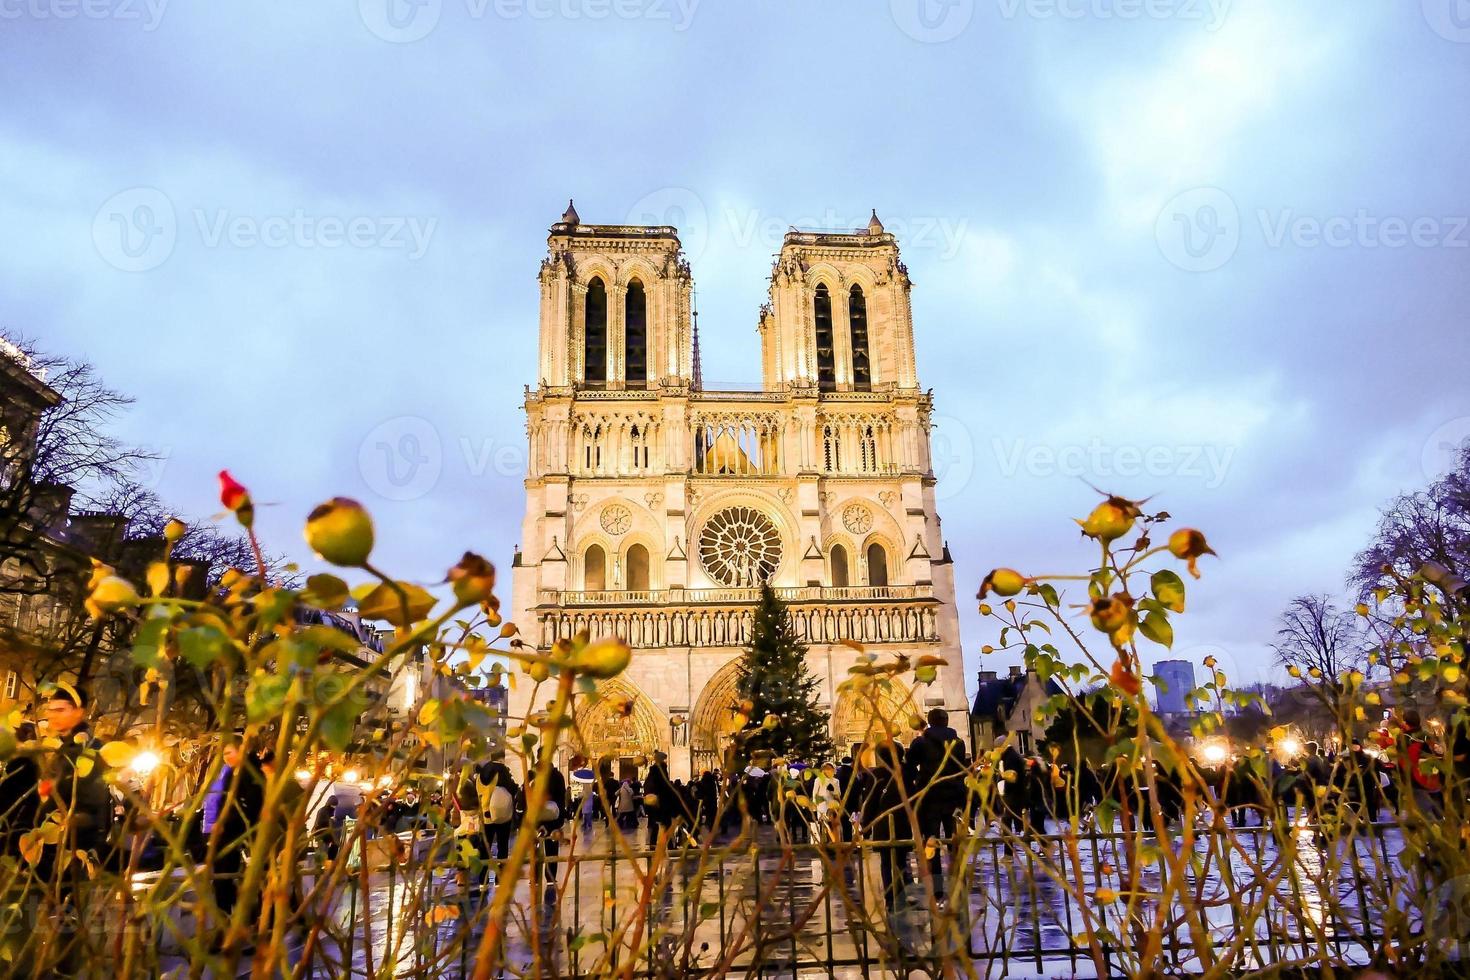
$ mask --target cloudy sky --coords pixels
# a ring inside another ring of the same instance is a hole
[[[534,381],[538,267],[547,228],[573,195],[584,221],[679,224],[697,281],[708,383],[757,379],[756,318],[772,256],[787,226],[860,226],[874,207],[900,239],[912,274],[921,381],[937,393],[941,516],[957,564],[970,680],[991,637],[969,600],[987,567],[1072,570],[1089,558],[1069,520],[1090,508],[1088,483],[1140,497],[1205,530],[1219,551],[1177,629],[1177,650],[1195,661],[1212,651],[1245,678],[1266,677],[1274,617],[1293,594],[1336,590],[1386,498],[1434,477],[1470,428],[1470,197],[1470,11],[1463,0],[322,0],[223,4],[180,0],[0,0],[0,326],[91,362],[138,401],[121,428],[165,457],[148,479],[183,512],[204,517],[218,510],[214,472],[227,465],[255,491],[270,546],[301,555],[300,520],[317,499],[344,492],[373,506],[385,565],[429,582],[469,546],[508,566],[522,510],[522,383]]]

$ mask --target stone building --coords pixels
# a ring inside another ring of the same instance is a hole
[[[1051,696],[1063,692],[1060,686],[1054,679],[1043,683],[1035,670],[1024,670],[1020,665],[1012,665],[1006,677],[1001,677],[994,671],[980,671],[978,679],[977,692],[969,715],[972,739],[978,751],[991,748],[998,737],[1012,735],[1014,746],[1024,754],[1035,752],[1045,742],[1047,727],[1037,717],[1037,712]]]
[[[569,751],[630,761],[657,749],[667,751],[676,777],[717,764],[728,736],[735,700],[736,663],[747,637],[759,584],[768,580],[789,605],[831,712],[834,742],[842,747],[860,738],[868,722],[866,709],[836,690],[858,654],[841,640],[857,640],[876,653],[937,654],[949,660],[935,683],[893,695],[905,715],[939,705],[961,718],[966,706],[952,565],[936,513],[929,430],[933,401],[917,380],[908,275],[896,242],[875,215],[867,227],[839,233],[792,231],[785,236],[757,322],[763,378],[759,390],[707,390],[702,386],[692,274],[673,226],[584,225],[572,206],[551,229],[540,273],[540,340],[537,385],[525,393],[529,455],[522,543],[515,562],[512,611],[526,641],[541,648],[581,630],[624,637],[636,650],[631,668],[608,686],[614,694],[582,720]],[[513,719],[532,709],[527,683],[510,692]]]

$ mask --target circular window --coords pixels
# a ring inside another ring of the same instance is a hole
[[[864,534],[872,527],[873,519],[869,510],[861,504],[854,503],[845,508],[843,512],[843,522],[848,531],[857,534]]]
[[[627,508],[618,504],[613,504],[603,510],[600,517],[600,522],[603,529],[611,534],[620,535],[627,531],[631,523],[631,516]]]
[[[715,514],[706,522],[699,539],[700,557],[706,571],[717,582],[729,587],[754,587],[770,579],[780,564],[782,551],[779,531],[771,520],[759,510],[744,506],[727,508]]]

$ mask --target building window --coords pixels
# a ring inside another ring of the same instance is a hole
[[[847,550],[840,544],[835,544],[832,548],[830,557],[831,567],[831,583],[833,587],[840,588],[848,587],[850,582]]]
[[[818,383],[821,391],[833,391],[836,387],[836,379],[831,297],[826,284],[819,284],[816,289],[814,304],[815,337]]]
[[[7,700],[14,700],[18,692],[19,676],[18,672],[11,670],[7,672],[4,684],[4,698]]]
[[[583,587],[585,591],[603,591],[606,587],[606,555],[604,549],[599,545],[593,544],[586,551],[584,556],[583,581]]]
[[[585,308],[584,350],[585,354],[584,375],[585,381],[590,384],[601,384],[607,381],[607,293],[602,278],[594,277],[588,285]]]
[[[857,390],[871,390],[871,367],[869,355],[868,329],[866,303],[862,288],[855,283],[851,288],[849,296],[849,321],[853,368],[853,377],[854,385]]]
[[[649,579],[649,553],[646,547],[641,544],[634,544],[627,551],[627,589],[635,591],[646,591],[650,588]]]
[[[870,586],[883,587],[889,584],[887,559],[885,550],[881,544],[874,542],[867,548],[868,577]]]
[[[630,387],[643,387],[648,378],[646,297],[643,285],[637,280],[633,280],[628,286],[625,298],[625,380]]]

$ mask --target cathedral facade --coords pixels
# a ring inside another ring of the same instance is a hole
[[[736,665],[748,636],[759,585],[768,581],[788,604],[832,718],[834,744],[846,750],[868,727],[867,708],[837,690],[859,654],[841,640],[855,640],[877,654],[939,655],[948,661],[935,682],[901,693],[904,716],[940,705],[960,720],[967,707],[951,559],[940,532],[930,460],[931,395],[918,387],[909,282],[896,241],[875,216],[867,227],[843,233],[788,232],[772,271],[769,299],[758,316],[763,381],[758,391],[706,390],[702,384],[692,277],[674,227],[583,224],[572,206],[550,232],[541,271],[538,382],[525,399],[529,445],[525,517],[513,574],[512,612],[524,641],[542,649],[581,630],[624,638],[635,650],[631,665],[580,718],[568,752],[631,762],[658,749],[668,753],[672,775],[687,777],[719,763],[734,717]],[[540,707],[523,676],[509,695],[512,720]]]

